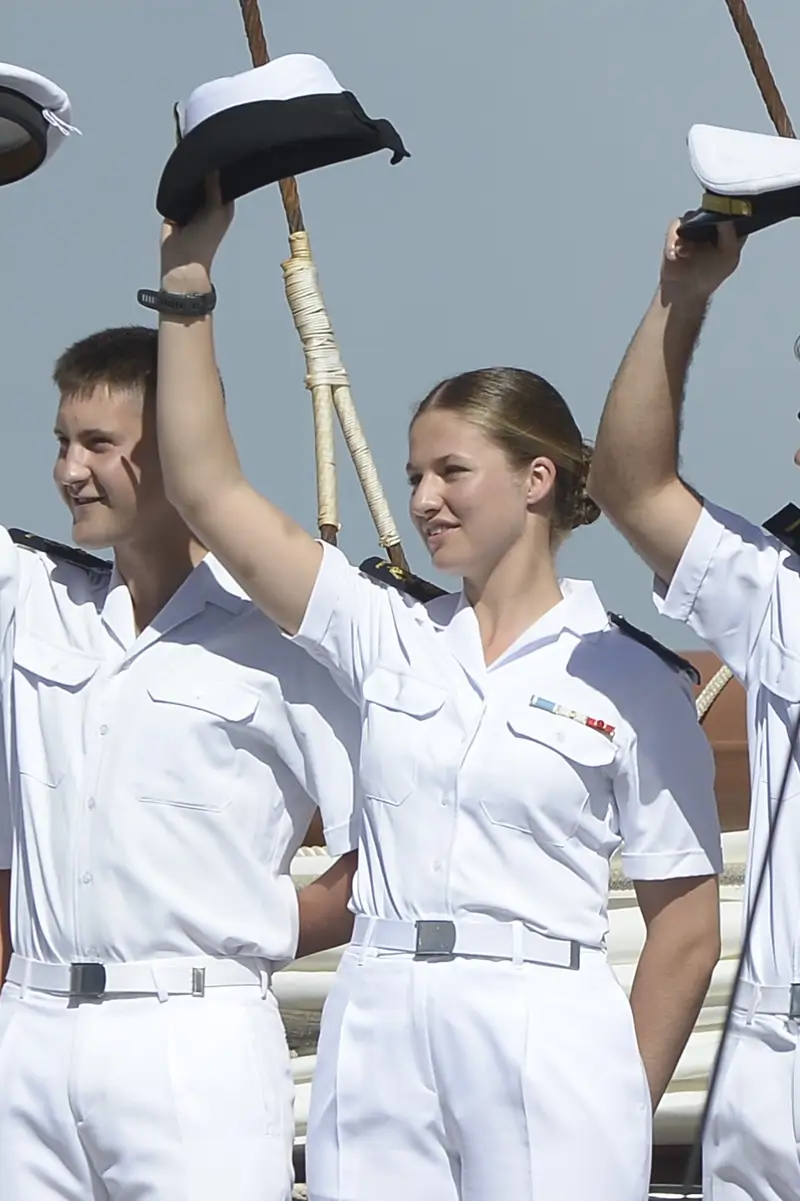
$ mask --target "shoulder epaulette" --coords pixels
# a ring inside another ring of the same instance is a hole
[[[700,673],[692,663],[664,645],[647,633],[633,626],[622,616],[609,612],[608,616],[610,621],[625,635],[640,643],[659,657],[674,670],[687,677],[694,685],[699,686],[701,682]]]
[[[395,588],[413,599],[426,603],[446,594],[445,590],[405,570],[377,557],[371,557],[362,562],[360,569],[362,573],[381,583]]]
[[[45,553],[55,560],[66,562],[94,573],[107,573],[111,571],[113,565],[109,561],[93,555],[79,548],[63,544],[26,531],[12,528],[8,530],[9,535],[14,543],[36,551],[40,551]]]
[[[800,510],[794,503],[789,503],[783,508],[763,523],[763,528],[779,540],[793,553],[800,553]]]

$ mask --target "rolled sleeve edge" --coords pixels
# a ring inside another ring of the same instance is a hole
[[[704,581],[726,529],[708,509],[704,506],[668,588],[657,576],[654,582],[653,598],[656,608],[662,616],[687,623],[690,619]]]
[[[295,635],[287,636],[288,640],[306,648],[318,647],[325,642],[341,595],[352,568],[342,552],[326,543],[320,543],[323,553],[316,579],[300,626]]]
[[[325,827],[323,831],[327,850],[333,856],[338,857],[358,849],[358,836],[354,821],[350,820],[344,823],[330,827]]]
[[[623,852],[621,856],[622,865],[627,877],[633,881],[649,881],[721,875],[723,864],[721,851],[712,857],[701,849],[668,852],[640,853],[627,854]]]

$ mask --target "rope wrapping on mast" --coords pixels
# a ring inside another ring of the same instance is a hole
[[[318,397],[325,393],[323,420],[327,421],[330,409],[326,398],[329,393],[338,418],[382,546],[389,552],[394,547],[400,547],[400,537],[378,478],[378,474],[353,402],[348,377],[333,332],[320,287],[307,233],[299,231],[290,235],[291,258],[282,264],[287,298],[304,351],[307,365],[306,385],[311,391],[316,406]]]
[[[348,379],[325,306],[304,223],[296,178],[281,180],[279,186],[289,229],[290,259],[282,264],[287,300],[302,344],[306,365],[306,385],[312,394],[318,505],[318,527],[323,540],[335,545],[340,525],[338,514],[333,413],[337,416],[382,547],[393,565],[408,570],[399,534],[378,476],[378,472],[355,408]],[[238,0],[254,67],[264,66],[269,60],[269,52],[257,0]]]

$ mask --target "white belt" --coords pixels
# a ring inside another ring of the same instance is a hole
[[[450,956],[470,956],[530,962],[575,969],[579,967],[581,945],[577,942],[549,937],[530,930],[520,923],[498,923],[455,922],[448,920],[430,920],[408,921],[370,918],[359,914],[355,919],[352,943],[379,949],[407,952],[423,958]]]
[[[736,1010],[746,1010],[749,1014],[759,1013],[796,1018],[800,1018],[800,983],[784,986],[764,986],[742,981],[737,988],[735,1006]]]
[[[6,980],[22,987],[80,998],[98,998],[108,994],[203,995],[206,988],[242,985],[268,987],[271,973],[270,965],[263,960],[203,957],[160,959],[144,962],[51,964],[26,959],[14,954],[11,958]]]

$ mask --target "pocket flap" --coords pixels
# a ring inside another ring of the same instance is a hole
[[[384,708],[417,717],[428,717],[439,711],[447,698],[446,691],[426,681],[382,668],[377,668],[363,681],[362,692],[365,701],[376,704]]]
[[[14,664],[28,674],[48,682],[68,687],[74,687],[84,684],[95,674],[99,667],[99,660],[88,656],[70,647],[59,647],[28,634],[19,634],[15,640],[14,653]]]
[[[249,685],[231,683],[229,679],[215,684],[206,679],[201,682],[190,677],[177,676],[151,683],[148,687],[148,696],[157,703],[177,705],[202,711],[231,722],[246,721],[254,715],[259,703],[259,693]]]
[[[586,766],[606,766],[615,759],[616,747],[612,740],[606,735],[565,716],[528,707],[515,712],[508,720],[508,726],[514,734],[547,746],[570,761]]]

